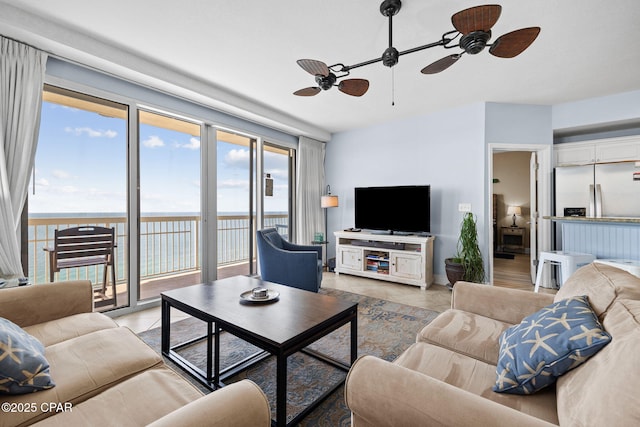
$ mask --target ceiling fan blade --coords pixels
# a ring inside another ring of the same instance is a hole
[[[352,96],[356,96],[358,97],[364,95],[367,91],[369,87],[369,81],[364,79],[347,79],[341,81],[338,85],[338,89],[342,92]]]
[[[321,93],[321,88],[317,87],[310,87],[302,89],[301,89],[295,92],[294,91],[294,95],[301,96],[312,96],[317,95],[320,91]]]
[[[421,70],[421,73],[426,74],[435,74],[440,72],[446,69],[455,63],[461,56],[461,54],[453,54],[455,55],[450,55],[432,63]]]
[[[517,30],[514,31],[501,36],[493,43],[489,50],[492,55],[503,58],[512,58],[520,54],[530,46],[537,37],[540,31],[540,27],[531,27]]]
[[[489,31],[497,21],[500,16],[501,10],[501,5],[483,5],[466,9],[456,13],[451,18],[453,26],[461,33],[465,35],[474,31]]]
[[[329,68],[324,62],[311,59],[301,59],[297,61],[298,65],[306,71],[314,76],[318,75],[327,76],[329,75]]]

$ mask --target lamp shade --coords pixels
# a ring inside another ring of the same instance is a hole
[[[519,206],[509,206],[507,211],[507,215],[516,215],[521,216],[521,207]]]
[[[329,194],[328,195],[322,196],[321,199],[321,208],[327,208],[338,207],[339,205],[338,196]]]

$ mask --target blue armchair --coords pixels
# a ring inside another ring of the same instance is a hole
[[[260,273],[262,280],[268,281],[314,292],[318,292],[322,277],[322,246],[306,245],[299,245],[288,242],[281,237],[274,227],[257,231],[257,244]]]

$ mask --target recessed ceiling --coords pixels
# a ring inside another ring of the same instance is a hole
[[[636,0],[572,0],[502,1],[502,14],[493,29],[493,38],[516,29],[534,26],[542,27],[539,37],[524,53],[512,59],[497,58],[486,52],[466,56],[448,69],[433,75],[420,74],[423,67],[453,52],[437,47],[401,57],[396,67],[388,68],[379,63],[353,70],[350,77],[367,79],[371,83],[368,91],[363,97],[350,97],[336,90],[325,91],[313,97],[295,97],[292,92],[314,84],[313,78],[296,64],[296,59],[311,58],[331,64],[338,63],[353,64],[380,56],[388,45],[388,21],[379,11],[379,2],[368,0],[338,0],[306,1],[294,0],[192,1],[180,2],[165,0],[146,2],[123,0],[92,2],[81,0],[0,0],[30,17],[43,18],[54,27],[64,28],[88,37],[73,37],[40,27],[0,18],[0,33],[38,45],[44,36],[53,41],[52,49],[72,48],[75,61],[84,53],[88,63],[103,56],[107,63],[126,62],[127,57],[143,58],[157,66],[185,76],[184,80],[172,83],[191,91],[195,83],[215,88],[221,96],[230,95],[228,105],[250,109],[254,103],[259,111],[274,109],[276,120],[291,119],[331,133],[357,128],[477,102],[497,102],[550,105],[640,89],[640,51],[635,44],[640,38],[640,2]],[[466,8],[487,3],[465,0],[404,0],[400,11],[393,19],[393,44],[399,51],[439,40],[444,32],[452,30],[451,15]],[[96,41],[130,55],[118,57],[91,50]],[[119,67],[130,67],[143,75],[132,64],[118,63]]]

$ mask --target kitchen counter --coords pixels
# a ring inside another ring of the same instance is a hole
[[[623,259],[640,260],[640,218],[621,218],[609,217],[605,218],[583,217],[566,217],[546,216],[542,218],[553,221],[557,226],[560,239],[556,240],[556,248],[571,252],[577,252],[593,254],[597,259]]]
[[[640,225],[640,218],[620,217],[576,217],[572,216],[570,217],[548,216],[543,216],[543,219],[548,219],[554,221],[559,221],[578,222],[583,223],[587,222],[598,223],[604,223],[627,224],[636,224]]]

